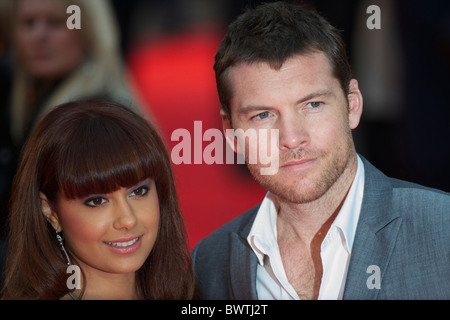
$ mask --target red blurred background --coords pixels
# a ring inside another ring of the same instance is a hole
[[[170,155],[172,148],[180,142],[171,140],[172,132],[179,128],[187,129],[191,135],[191,164],[173,165],[174,175],[181,207],[186,223],[189,245],[191,250],[199,240],[230,220],[260,202],[266,193],[250,176],[245,166],[234,164],[194,164],[194,121],[202,121],[202,134],[210,128],[222,129],[219,113],[220,105],[216,91],[213,67],[215,53],[222,37],[222,33],[211,28],[199,28],[188,32],[154,38],[137,45],[129,56],[127,61],[131,80],[143,105],[147,108],[165,141]],[[202,150],[211,142],[202,142]],[[225,158],[225,140],[222,136],[224,145],[223,154]]]

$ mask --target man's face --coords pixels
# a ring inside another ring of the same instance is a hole
[[[224,128],[243,129],[255,129],[256,131],[278,129],[279,171],[273,175],[261,175],[261,163],[252,164],[247,161],[250,172],[261,185],[286,201],[297,203],[308,203],[321,197],[341,176],[355,152],[351,132],[358,125],[362,109],[362,97],[355,79],[351,81],[349,96],[345,96],[339,82],[332,74],[330,63],[322,51],[305,55],[297,55],[287,60],[279,70],[272,69],[267,63],[240,63],[231,68],[228,80],[233,93],[230,101],[231,123],[226,116],[222,115]],[[248,160],[248,153],[259,146],[246,144],[245,156]],[[238,145],[235,149],[239,153],[244,147]],[[267,145],[275,142],[268,140]]]

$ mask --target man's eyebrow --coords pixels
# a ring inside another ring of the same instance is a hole
[[[310,100],[315,98],[326,97],[334,97],[335,95],[336,94],[332,91],[328,89],[324,89],[326,90],[321,90],[308,94],[297,101],[297,104]]]
[[[238,112],[240,114],[245,114],[243,115],[257,111],[261,111],[264,110],[269,111],[272,109],[274,109],[274,107],[262,105],[247,105],[249,106],[245,106],[239,109]]]
[[[326,97],[331,97],[335,96],[334,92],[330,91],[332,90],[324,89],[326,90],[321,90],[314,92],[313,92],[302,97],[298,100],[297,99],[296,104],[299,104],[304,102],[315,98]],[[251,113],[257,111],[263,111],[261,110],[269,111],[276,108],[274,106],[266,105],[246,105],[239,109],[238,113],[241,114],[246,114]]]

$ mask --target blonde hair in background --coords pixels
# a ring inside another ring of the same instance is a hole
[[[58,85],[48,98],[44,102],[39,112],[32,121],[32,128],[55,106],[65,102],[101,95],[105,95],[139,112],[139,108],[135,104],[124,77],[124,70],[119,48],[119,32],[114,17],[114,13],[108,0],[57,0],[65,8],[71,5],[79,6],[81,13],[81,30],[74,30],[74,32],[80,32],[86,48],[84,60],[81,65]],[[11,105],[11,133],[15,142],[19,143],[26,138],[26,118],[29,117],[25,99],[26,93],[30,85],[31,79],[20,60],[16,59],[14,69],[14,78]],[[66,14],[68,19],[70,14]]]

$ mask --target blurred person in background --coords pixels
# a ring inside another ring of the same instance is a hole
[[[52,108],[60,103],[85,97],[108,97],[122,102],[128,106],[132,105],[132,99],[124,79],[118,45],[117,27],[113,18],[113,13],[107,1],[65,0],[18,0],[14,5],[13,40],[15,60],[14,71],[14,80],[11,105],[11,123],[13,140],[21,144],[37,122]],[[69,5],[76,5],[80,8],[81,29],[69,29],[66,23],[70,15],[66,11]]]

